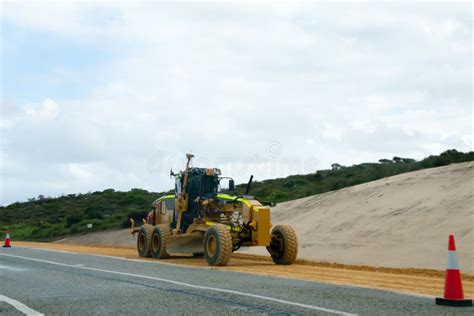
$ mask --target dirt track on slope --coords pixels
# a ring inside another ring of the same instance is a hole
[[[299,260],[291,266],[274,265],[269,257],[235,253],[227,267],[209,267],[204,258],[194,258],[187,256],[175,257],[158,261],[161,263],[174,264],[210,269],[236,271],[263,275],[298,279],[343,285],[349,285],[388,290],[407,293],[414,293],[433,296],[442,295],[444,284],[444,272],[435,270],[420,269],[374,268],[375,267],[335,264]],[[90,254],[104,255],[130,259],[137,259],[156,262],[159,260],[140,258],[134,248],[124,247],[91,246],[74,244],[60,243],[15,242],[13,246],[67,251]],[[474,296],[474,275],[463,275],[463,283],[466,298]]]

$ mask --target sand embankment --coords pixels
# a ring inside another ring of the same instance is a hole
[[[474,274],[474,162],[468,162],[403,174],[323,194],[282,203],[272,209],[272,220],[273,224],[284,223],[293,225],[298,232],[300,243],[300,258],[339,263],[402,268],[423,268],[443,270],[446,268],[448,235],[452,232],[456,236],[458,258],[463,272]],[[259,249],[253,248],[251,253],[260,253]]]

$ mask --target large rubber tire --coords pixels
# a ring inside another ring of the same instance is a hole
[[[222,266],[227,265],[230,259],[232,251],[232,238],[230,233],[224,225],[217,225],[209,228],[206,232],[204,238],[204,255],[209,265],[214,266]]]
[[[145,225],[141,226],[138,232],[137,241],[137,247],[138,253],[140,257],[151,257],[151,238],[153,230],[153,226],[149,224],[143,224]]]
[[[151,237],[151,255],[155,258],[161,259],[169,257],[167,250],[167,245],[171,232],[169,226],[164,224],[165,225],[158,225],[154,227]]]
[[[290,265],[296,260],[298,251],[298,242],[296,232],[292,226],[288,225],[277,225],[272,229],[271,236],[271,244],[267,248],[271,256],[274,263],[284,265]]]

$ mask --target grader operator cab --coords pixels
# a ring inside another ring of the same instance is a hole
[[[220,181],[227,178],[221,176],[220,170],[215,168],[211,169],[190,167],[190,161],[194,156],[188,153],[185,171],[176,174],[170,173],[175,179],[175,194],[162,196],[153,202],[153,207],[140,227],[135,227],[134,221],[130,218],[132,234],[138,233],[137,240],[137,248],[139,255],[143,257],[166,258],[173,254],[180,254],[189,253],[195,256],[204,256],[209,265],[227,265],[232,253],[242,246],[265,246],[276,264],[291,264],[296,260],[298,243],[295,231],[290,225],[276,225],[271,230],[270,209],[257,199],[248,195],[252,180],[252,176],[247,186],[246,196],[233,196],[219,192]],[[229,183],[229,191],[234,191],[234,181],[230,178]]]

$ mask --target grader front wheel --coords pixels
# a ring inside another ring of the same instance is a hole
[[[143,224],[145,225],[141,226],[138,232],[137,241],[137,249],[140,257],[151,257],[151,239],[153,228],[153,226],[148,224]]]
[[[293,227],[289,225],[277,225],[272,229],[271,236],[271,242],[267,249],[271,255],[272,259],[276,264],[289,265],[293,263],[296,259],[298,250],[298,245],[297,236],[295,231]]]
[[[221,225],[217,225],[209,228],[206,232],[204,238],[204,254],[207,261],[209,265],[214,266],[223,266],[227,264],[230,259],[232,251],[232,238],[230,233],[225,226]]]

